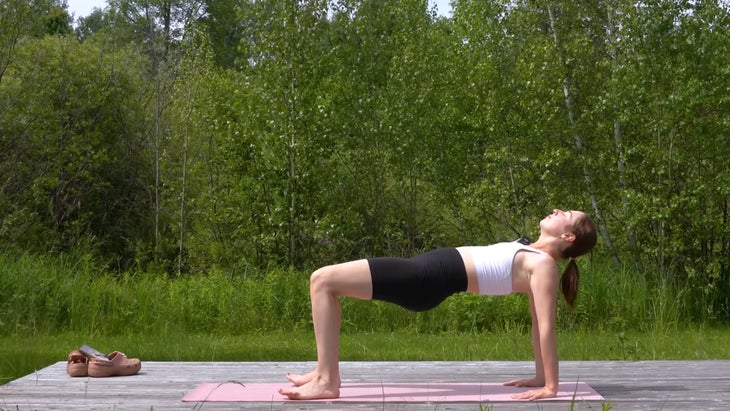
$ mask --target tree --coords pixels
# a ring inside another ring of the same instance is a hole
[[[577,65],[571,64],[571,60],[578,60],[576,57],[580,52],[574,49],[569,49],[570,45],[562,38],[563,30],[558,25],[555,6],[549,4],[546,6],[550,29],[560,63],[564,70],[562,74],[562,86],[566,111],[575,146],[575,151],[578,162],[581,166],[583,179],[601,235],[606,246],[611,251],[613,247],[613,242],[604,221],[602,209],[599,205],[592,171],[587,163],[582,132],[578,126],[578,116],[583,112],[588,112],[588,109],[581,110],[576,106],[575,95],[576,80],[574,70],[578,70]],[[596,16],[574,16],[568,15],[566,20],[571,19],[575,21],[592,21]],[[583,65],[584,68],[601,66],[594,61],[579,60]],[[563,7],[561,11],[576,10],[572,3]],[[579,37],[578,44],[584,48],[586,43],[591,44],[590,38],[583,42]],[[601,54],[588,53],[592,57],[604,58]],[[619,265],[617,256],[613,251],[614,264]]]
[[[727,65],[728,35],[728,10],[713,2],[692,3],[678,2],[651,2],[637,6],[622,20],[623,54],[616,78],[620,85],[616,97],[625,103],[619,114],[631,139],[624,144],[626,159],[638,166],[627,171],[629,212],[627,218],[636,229],[638,242],[647,264],[656,268],[651,278],[657,281],[670,281],[697,287],[690,298],[712,296],[713,305],[704,309],[716,316],[727,318],[728,302],[725,294],[727,282],[727,191],[722,188],[727,180],[727,92],[727,81],[721,73]]]
[[[127,0],[113,0],[108,2],[108,7],[82,21],[78,32],[80,38],[84,39],[94,35],[105,39],[116,47],[133,47],[144,50],[149,65],[142,72],[151,85],[150,106],[150,119],[145,125],[148,129],[148,159],[154,180],[151,189],[154,200],[151,204],[154,238],[154,261],[161,265],[170,260],[177,250],[172,239],[165,237],[170,229],[168,225],[172,217],[166,210],[166,200],[163,196],[165,182],[162,177],[167,172],[161,169],[161,164],[169,129],[173,126],[169,123],[166,112],[171,103],[170,98],[175,81],[175,71],[179,61],[179,46],[204,13],[204,2],[200,0],[161,0],[149,1]],[[177,209],[175,205],[169,209]]]
[[[12,58],[16,46],[21,35],[24,34],[24,21],[28,18],[29,12],[26,2],[19,0],[10,0],[0,3],[0,83],[1,83],[5,72]]]
[[[33,37],[41,37],[46,34],[62,36],[71,33],[70,18],[67,12],[65,3],[58,0],[7,0],[0,3],[0,83],[7,67],[12,59],[13,53],[18,42],[22,36]]]
[[[125,52],[104,53],[98,44],[91,42],[78,44],[73,39],[47,38],[26,42],[17,52],[15,61],[7,70],[7,82],[0,87],[0,104],[6,113],[0,122],[0,127],[7,150],[1,165],[8,179],[3,191],[4,201],[10,206],[2,213],[3,221],[14,222],[23,214],[29,226],[4,240],[33,246],[66,250],[78,246],[88,246],[124,265],[134,258],[135,241],[146,236],[141,212],[146,205],[146,175],[140,168],[143,114],[139,98],[141,94],[139,78],[140,62],[136,55]]]
[[[247,26],[254,23],[241,17],[247,15],[240,12],[241,8],[250,7],[249,1],[241,0],[207,0],[206,5],[207,13],[201,21],[208,33],[213,51],[215,63],[219,66],[225,68],[234,68],[245,62],[246,56],[241,53],[242,42],[245,41],[244,34]]]

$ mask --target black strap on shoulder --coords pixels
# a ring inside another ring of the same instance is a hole
[[[528,245],[532,243],[532,241],[529,237],[525,236],[524,236],[519,239],[516,241],[524,245]]]

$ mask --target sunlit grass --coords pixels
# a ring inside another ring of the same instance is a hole
[[[160,273],[128,273],[116,276],[99,270],[91,261],[83,258],[0,254],[0,384],[65,359],[69,351],[85,343],[104,351],[119,350],[146,361],[307,361],[316,358],[309,308],[307,273],[287,270],[274,270],[237,275],[212,268],[210,273],[172,278]],[[560,360],[730,359],[730,328],[709,327],[712,317],[695,323],[686,294],[665,283],[653,284],[640,274],[614,268],[609,262],[596,260],[584,266],[577,309],[569,312],[561,302],[558,315],[558,339]],[[417,314],[388,303],[342,299],[343,315],[342,359],[356,361],[439,361],[532,360],[529,332],[530,317],[525,296],[485,297],[461,293],[451,297],[434,310]]]
[[[313,361],[315,357],[314,339],[311,332],[276,332],[234,336],[181,334],[104,336],[71,334],[0,336],[0,382],[5,383],[64,359],[71,350],[85,343],[105,352],[119,350],[145,361]],[[341,356],[343,361],[529,361],[533,359],[528,335],[522,333],[495,333],[463,334],[453,333],[431,334],[399,333],[343,333]],[[558,334],[560,360],[564,361],[613,360],[689,360],[730,359],[730,328],[689,328],[661,334],[647,332],[614,332],[580,331],[562,332]]]

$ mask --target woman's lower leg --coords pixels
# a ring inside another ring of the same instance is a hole
[[[363,299],[369,299],[372,295],[372,286],[367,261],[362,260],[348,263],[323,268],[312,274],[310,285],[310,295],[312,307],[312,314],[317,351],[317,367],[313,372],[303,375],[292,375],[287,378],[298,388],[290,390],[279,390],[282,394],[294,399],[335,398],[339,396],[340,377],[339,368],[339,351],[341,320],[341,308],[339,302],[340,296],[350,296]]]

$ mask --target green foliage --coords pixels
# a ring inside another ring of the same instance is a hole
[[[611,258],[615,273],[630,273],[636,287],[680,292],[671,304],[639,298],[614,309],[608,321],[623,323],[632,311],[670,323],[686,318],[727,321],[730,317],[730,229],[728,222],[730,105],[730,15],[726,5],[710,2],[455,1],[453,18],[433,17],[422,0],[273,1],[157,1],[115,0],[78,23],[76,40],[69,38],[58,1],[10,2],[0,4],[0,176],[0,243],[17,251],[58,250],[92,254],[101,267],[114,267],[107,281],[117,281],[136,272],[160,271],[187,279],[219,272],[235,276],[292,269],[297,272],[328,263],[375,255],[407,256],[432,247],[487,243],[535,234],[538,218],[554,207],[589,210],[599,224],[601,239],[595,259]],[[524,328],[524,311],[513,308],[519,299],[466,301],[464,305],[504,311],[514,327]],[[596,300],[597,308],[581,307],[569,317],[575,326],[609,309]],[[492,321],[457,315],[452,326],[490,329]],[[426,313],[409,328],[447,327]],[[632,292],[604,284],[596,292],[612,295]]]
[[[43,17],[43,22],[46,30],[45,34],[62,37],[66,36],[72,33],[71,24],[71,18],[66,10],[58,6],[53,6]]]
[[[0,214],[3,229],[7,235],[3,240],[31,249],[55,248],[66,249],[83,243],[98,251],[106,258],[116,260],[127,258],[132,248],[129,240],[141,239],[144,234],[140,229],[145,220],[143,211],[146,207],[145,173],[141,147],[143,135],[139,125],[145,118],[140,100],[139,60],[127,50],[106,54],[100,44],[91,41],[80,44],[72,40],[46,37],[26,42],[16,50],[15,63],[9,67],[0,91],[0,104],[4,108],[0,123],[0,132],[4,135],[1,167],[5,176],[0,200],[5,206]]]

